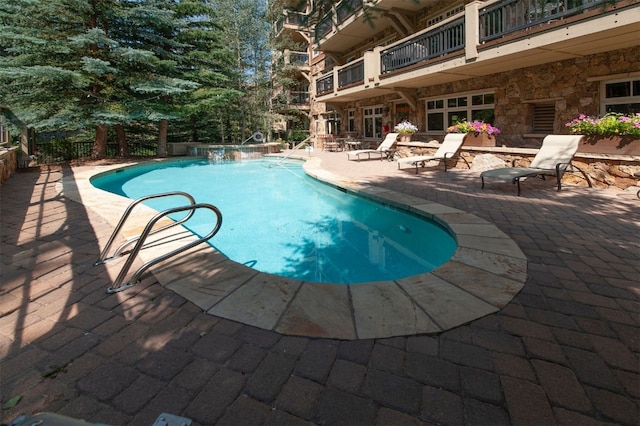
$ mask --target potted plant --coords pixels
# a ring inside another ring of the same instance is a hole
[[[465,120],[447,128],[447,133],[466,133],[464,144],[470,146],[496,146],[496,140],[495,136],[501,133],[500,129],[489,123],[482,121],[476,120],[469,122]]]
[[[611,154],[636,155],[640,155],[640,113],[630,114],[612,113],[608,113],[601,117],[595,117],[582,114],[565,124],[571,133],[585,135],[583,142],[579,149],[580,152],[589,152]]]
[[[394,127],[394,131],[400,135],[400,141],[407,142],[411,140],[411,136],[418,131],[418,127],[407,120],[404,120],[398,124]]]

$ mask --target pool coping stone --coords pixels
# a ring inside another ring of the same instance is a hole
[[[500,310],[510,302],[523,287],[527,277],[527,259],[516,243],[494,225],[472,214],[420,198],[387,190],[363,181],[349,180],[321,168],[321,158],[301,156],[304,170],[309,176],[345,191],[434,220],[449,229],[456,237],[458,247],[450,261],[428,273],[393,281],[339,285],[309,282],[263,273],[231,260],[207,245],[201,245],[151,267],[151,271],[160,283],[212,315],[288,335],[351,340],[438,333],[467,323]],[[91,176],[137,163],[90,167],[80,170],[60,182],[61,190],[66,197],[81,203],[115,227],[131,200],[96,188],[90,182]],[[170,241],[161,248],[155,247],[141,251],[138,256],[144,263],[171,249],[181,246],[195,237],[173,229],[161,232],[155,238]],[[140,205],[141,214],[135,217],[125,237],[137,234],[156,211]],[[106,271],[111,274],[115,267]]]

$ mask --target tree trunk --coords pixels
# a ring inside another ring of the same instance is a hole
[[[191,121],[191,142],[199,142],[198,121],[196,116],[192,116]]]
[[[167,142],[168,124],[168,120],[161,120],[159,123],[159,132],[157,152],[157,157],[167,157]]]
[[[121,157],[129,157],[129,151],[124,128],[122,125],[116,125],[115,127],[118,145],[118,155]]]
[[[96,136],[92,152],[91,158],[95,160],[107,158],[106,157],[108,128],[106,124],[101,124],[96,126]]]

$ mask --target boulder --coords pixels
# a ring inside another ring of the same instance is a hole
[[[505,161],[498,157],[492,154],[480,154],[475,156],[472,163],[471,170],[480,172],[482,171],[500,168],[509,166]]]

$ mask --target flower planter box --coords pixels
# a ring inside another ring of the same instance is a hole
[[[413,135],[409,134],[400,134],[398,138],[398,141],[401,142],[411,142],[412,138]]]
[[[468,133],[464,139],[463,145],[468,146],[474,146],[483,147],[496,146],[496,140],[495,136],[484,133],[474,134],[476,133]]]
[[[640,139],[630,136],[613,136],[609,137],[589,135],[584,137],[577,152],[588,153],[608,154],[631,155],[640,156]]]

